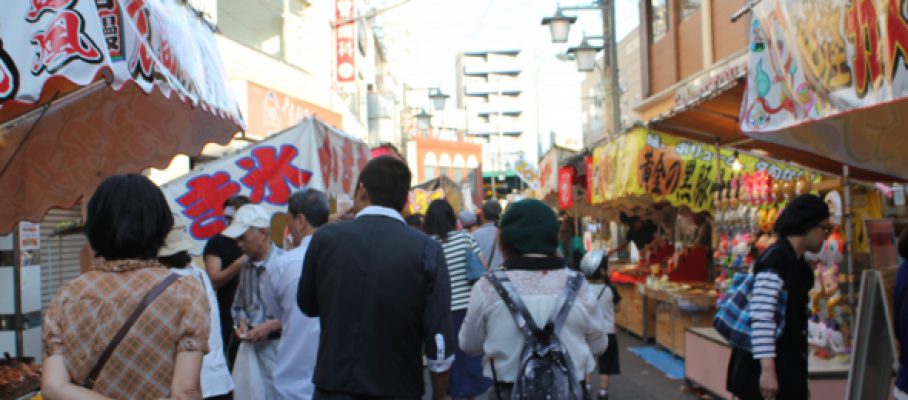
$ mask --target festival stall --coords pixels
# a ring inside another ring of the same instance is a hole
[[[468,207],[466,199],[473,199],[469,192],[465,193],[463,188],[451,179],[444,175],[438,177],[414,186],[411,189],[406,210],[406,214],[410,215],[419,214],[424,216],[431,202],[438,199],[444,199],[448,201],[454,209],[455,214],[459,214],[462,210],[474,211],[476,207]]]
[[[0,14],[0,205],[0,234],[0,260],[0,281],[10,284],[0,289],[0,350],[16,357],[0,362],[0,398],[22,394],[37,386],[32,363],[41,361],[41,282],[52,269],[50,257],[42,259],[48,246],[42,247],[33,239],[43,234],[39,225],[19,221],[40,222],[51,208],[71,209],[82,199],[86,199],[102,180],[115,173],[137,173],[148,167],[165,168],[175,154],[196,154],[209,142],[225,143],[245,126],[224,72],[213,34],[213,27],[183,0],[70,1],[5,1]]]
[[[183,177],[168,183],[161,188],[172,210],[188,228],[191,237],[196,243],[196,250],[200,251],[207,240],[226,228],[227,222],[222,213],[223,202],[234,195],[245,195],[274,215],[285,213],[288,198],[295,191],[305,188],[313,188],[327,193],[335,204],[340,201],[349,201],[360,172],[370,158],[370,149],[366,144],[313,117],[308,117],[300,123],[240,151],[204,165]],[[283,225],[272,223],[278,237],[283,233]]]
[[[743,243],[750,244],[754,237],[741,234],[735,237],[736,252],[729,252],[729,240],[718,241],[718,246],[713,246],[711,219],[721,228],[717,230],[724,238],[731,232],[726,230],[750,223],[755,216],[750,209],[738,208],[738,186],[756,176],[783,182],[793,188],[799,180],[810,179],[806,170],[746,154],[721,149],[717,152],[714,146],[640,128],[594,149],[591,163],[592,173],[590,188],[592,203],[605,210],[608,219],[615,219],[620,212],[654,221],[663,233],[655,236],[654,245],[643,251],[629,263],[613,263],[612,279],[625,299],[616,314],[618,325],[644,338],[654,338],[657,343],[679,356],[684,356],[684,333],[689,327],[710,326],[718,293],[712,278],[724,274],[724,264],[744,265]],[[734,189],[722,182],[734,182]],[[734,198],[734,212],[729,212]],[[718,264],[720,271],[713,270]]]
[[[904,22],[906,3],[871,0],[847,7],[835,2],[794,2],[764,1],[754,5],[747,81],[735,125],[717,128],[717,136],[753,148],[768,149],[771,153],[842,176],[836,179],[811,183],[812,191],[824,197],[831,208],[835,227],[819,255],[811,256],[815,271],[815,284],[810,293],[809,351],[809,386],[813,398],[841,397],[849,391],[848,381],[861,382],[865,376],[853,375],[856,366],[862,371],[872,370],[886,380],[886,358],[878,355],[892,352],[892,346],[884,325],[870,344],[869,333],[853,322],[862,313],[857,299],[862,270],[879,271],[890,288],[887,298],[891,304],[897,258],[894,250],[896,226],[904,226],[904,186],[871,182],[903,182],[908,176],[908,157],[903,154],[908,122],[903,116],[908,108],[908,65],[902,62],[908,34]],[[730,398],[723,385],[730,347],[710,328],[689,330],[688,345],[697,349],[696,357],[687,358],[686,378],[712,392]],[[762,191],[772,193],[777,200],[793,190],[785,187],[767,189],[764,183]],[[848,398],[864,398],[861,394],[849,393]]]

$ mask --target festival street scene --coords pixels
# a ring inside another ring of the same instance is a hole
[[[112,399],[245,400],[734,400],[908,400],[908,279],[908,0],[0,0],[0,400]]]

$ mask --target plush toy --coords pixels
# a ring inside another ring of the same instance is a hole
[[[808,344],[820,348],[825,348],[829,343],[829,331],[825,325],[819,321],[817,317],[813,317],[808,320]]]
[[[739,234],[734,238],[733,243],[732,253],[733,257],[732,265],[736,267],[740,267],[744,265],[745,259],[750,252],[749,238],[749,234]]]
[[[811,312],[815,315],[819,315],[820,312],[821,300],[826,297],[824,282],[824,274],[826,270],[826,266],[819,262],[814,269],[815,278],[813,288],[809,291],[810,307]]]
[[[832,321],[827,321],[828,331],[828,336],[829,348],[834,355],[843,354],[847,353],[846,345],[843,333],[840,331],[838,322]]]

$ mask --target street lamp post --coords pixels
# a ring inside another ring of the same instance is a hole
[[[600,11],[603,22],[603,42],[607,51],[604,55],[603,79],[608,84],[608,90],[611,100],[612,128],[612,134],[617,135],[620,131],[621,127],[620,96],[618,84],[617,43],[615,21],[615,0],[597,0],[592,4],[588,5],[559,7],[554,16],[543,18],[542,24],[550,27],[553,43],[564,43],[568,40],[570,25],[576,22],[576,17],[564,15],[563,10],[577,11],[594,10]],[[592,51],[593,61],[595,53],[599,48],[589,45],[586,36],[580,46],[570,49],[575,53],[578,64],[578,69],[582,72],[589,72],[594,69],[595,61],[588,67],[589,63],[587,57]],[[608,115],[610,110],[604,110],[604,115]]]
[[[409,91],[423,90],[428,91],[428,97],[431,101],[433,110],[440,111],[444,109],[446,101],[450,96],[444,93],[437,87],[430,88],[422,87],[412,87],[404,83],[402,97],[404,109],[409,112],[411,109],[407,101],[407,95]],[[427,130],[431,128],[431,115],[423,108],[415,116],[417,120],[418,129],[423,130]],[[409,136],[407,126],[401,123],[401,131],[402,147],[405,157]],[[408,113],[408,118],[411,116]]]

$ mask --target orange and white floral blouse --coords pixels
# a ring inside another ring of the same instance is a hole
[[[147,292],[148,292],[172,272],[155,261],[140,260],[104,261],[98,268],[82,275],[61,288],[47,310],[44,321],[44,347],[47,355],[63,355],[69,373],[74,382],[83,382],[105,348]],[[210,327],[208,300],[199,280],[190,275],[179,279],[164,291],[144,312],[107,362],[96,381],[94,390],[107,396],[120,399],[165,398],[170,396],[175,357],[178,352],[191,351],[208,352],[208,340]]]

